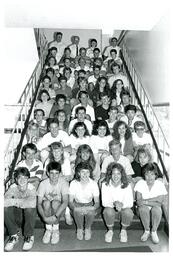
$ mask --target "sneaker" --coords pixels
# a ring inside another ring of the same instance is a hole
[[[70,214],[65,214],[65,220],[67,225],[72,225],[73,224],[73,220]]]
[[[48,244],[50,242],[52,231],[50,230],[46,230],[42,239],[42,241],[44,244]]]
[[[145,230],[145,231],[141,237],[141,241],[143,241],[143,242],[147,241],[150,235],[150,231]]]
[[[113,235],[113,231],[111,230],[109,230],[105,235],[105,242],[110,243],[112,242]]]
[[[127,231],[123,229],[122,229],[120,233],[120,242],[125,243],[128,241]]]
[[[85,229],[85,240],[90,240],[91,238],[91,229],[89,228],[87,229]]]
[[[158,242],[159,244],[159,239],[156,231],[152,232],[151,231],[151,236],[153,243],[157,244]]]
[[[17,234],[10,236],[8,241],[5,246],[5,251],[9,251],[13,250],[13,249],[15,245],[19,240],[19,238],[18,234]]]
[[[77,229],[77,239],[79,240],[83,240],[83,230],[81,229]]]
[[[34,236],[28,236],[26,237],[25,237],[24,241],[23,250],[26,251],[30,250],[33,246],[34,242]]]
[[[59,230],[53,230],[51,240],[51,244],[57,244],[59,241]]]

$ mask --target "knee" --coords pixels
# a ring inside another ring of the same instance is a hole
[[[133,219],[134,214],[132,210],[130,208],[126,208],[122,210],[122,215],[129,217],[131,219]]]
[[[60,205],[60,202],[56,200],[53,200],[51,203],[52,208],[53,210],[57,210]]]
[[[144,206],[139,206],[138,209],[139,213],[142,214],[146,214],[150,211],[149,210],[148,206],[146,206],[142,205]]]
[[[161,207],[157,206],[153,206],[155,207],[152,207],[151,212],[152,214],[157,215],[162,215],[162,211]]]
[[[47,200],[44,200],[43,202],[43,206],[44,210],[49,210],[51,206],[51,202]]]
[[[115,216],[115,210],[113,208],[107,207],[106,207],[103,212],[104,217],[105,215],[109,217]]]

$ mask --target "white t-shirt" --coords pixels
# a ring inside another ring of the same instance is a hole
[[[76,118],[72,120],[71,120],[69,124],[68,133],[70,134],[74,126],[78,121],[78,119]],[[92,131],[92,126],[93,128],[91,121],[87,120],[86,118],[84,121],[84,122],[87,128],[90,135],[91,135]]]
[[[86,110],[86,114],[90,116],[91,117],[91,121],[95,121],[95,115],[94,108],[89,105],[88,104],[86,108],[85,106]],[[77,107],[82,106],[81,103],[75,106],[74,107],[72,111],[72,114],[71,114],[74,119],[75,115],[75,111]]]
[[[90,137],[89,144],[90,146],[93,152],[93,153],[97,154],[99,150],[100,149],[109,151],[109,143],[112,139],[112,136],[110,135],[102,137],[101,137],[97,135],[93,135]]]
[[[96,79],[94,75],[90,75],[92,76],[89,76],[88,81],[88,83],[93,83],[95,85],[97,81],[97,77]]]
[[[147,199],[152,198],[163,195],[166,195],[167,193],[167,191],[163,182],[157,179],[155,180],[154,184],[150,190],[149,189],[149,188],[145,180],[141,179],[142,180],[139,180],[136,184],[134,188],[134,191],[137,191],[141,193],[143,198],[143,199]]]
[[[137,136],[136,132],[133,132],[132,135],[132,139],[135,147],[136,146],[141,145],[148,144],[152,145],[152,139],[150,134],[144,132],[143,137],[141,137],[141,138]]]
[[[111,50],[114,49],[117,51],[117,56],[119,56],[119,53],[121,48],[118,46],[112,47],[114,46],[107,46],[106,51],[105,49],[104,56],[108,57],[106,56],[110,57],[111,56],[110,53]]]
[[[77,150],[80,145],[85,144],[89,145],[89,141],[90,137],[88,136],[81,138],[83,139],[77,138],[73,135],[71,133],[70,138],[70,140],[69,140],[72,147],[73,148]]]
[[[90,203],[93,199],[94,197],[98,197],[99,195],[99,189],[97,184],[94,180],[90,179],[89,178],[89,183],[88,183],[84,186],[79,182],[81,181],[74,180],[70,183],[69,194],[73,196],[74,196],[75,201],[79,203]]]
[[[50,197],[57,200],[62,201],[62,196],[64,195],[68,195],[69,191],[69,185],[65,178],[61,176],[58,180],[58,183],[55,185],[50,184],[50,182],[49,178],[42,181],[41,181],[37,191],[37,196],[41,197],[44,200],[50,200]]]
[[[118,161],[116,162],[120,164],[124,167],[126,174],[127,175],[133,175],[134,173],[134,172],[131,165],[130,160],[126,157],[122,155],[120,155],[120,157]],[[112,155],[105,157],[102,164],[101,173],[105,173],[107,172],[107,168],[110,163],[115,162],[115,161]]]
[[[117,186],[118,187],[113,186],[111,180],[107,186],[104,181],[102,184],[101,194],[102,196],[102,205],[105,207],[109,207],[114,208],[114,207],[113,203],[116,201],[123,203],[123,209],[126,208],[131,208],[133,205],[133,195],[131,185],[129,185],[125,188],[121,188],[121,185]]]
[[[45,148],[54,142],[61,142],[63,146],[66,146],[70,144],[69,137],[67,133],[65,131],[59,130],[58,136],[54,138],[55,137],[52,137],[50,132],[49,132],[42,137],[37,144],[38,151],[39,150],[41,150]]]

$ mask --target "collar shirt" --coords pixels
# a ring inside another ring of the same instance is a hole
[[[75,57],[79,55],[79,49],[81,48],[80,45],[73,44],[72,43],[69,47],[71,51],[71,55],[69,55],[73,58],[77,58]]]
[[[60,60],[64,53],[64,50],[66,46],[63,42],[52,41],[54,42],[50,43],[49,48],[54,47],[58,48],[57,49],[57,51],[56,58],[58,64]]]

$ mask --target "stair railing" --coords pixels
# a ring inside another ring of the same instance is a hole
[[[167,171],[169,163],[169,145],[161,126],[153,108],[150,100],[142,84],[140,76],[137,71],[134,60],[133,59],[130,55],[128,50],[124,42],[121,46],[122,50],[121,55],[122,61],[123,59],[123,64],[125,71],[129,78],[131,86],[129,88],[132,100],[132,104],[137,105],[139,105],[143,114],[150,133],[157,153],[155,157],[159,165],[161,165],[162,169],[167,181],[169,181],[168,171]],[[150,123],[151,125],[152,123],[152,129],[151,127]],[[167,165],[167,168],[164,166]]]
[[[43,40],[42,42],[43,44],[40,51],[41,54],[40,59],[37,64],[19,100],[19,102],[18,106],[20,106],[21,107],[18,115],[13,129],[5,150],[4,163],[5,171],[4,178],[6,186],[6,189],[10,184],[11,173],[13,172],[13,171],[17,162],[26,130],[30,119],[33,115],[33,108],[37,95],[40,85],[41,76],[46,56],[46,53],[47,41]],[[40,34],[41,38],[45,38]]]

